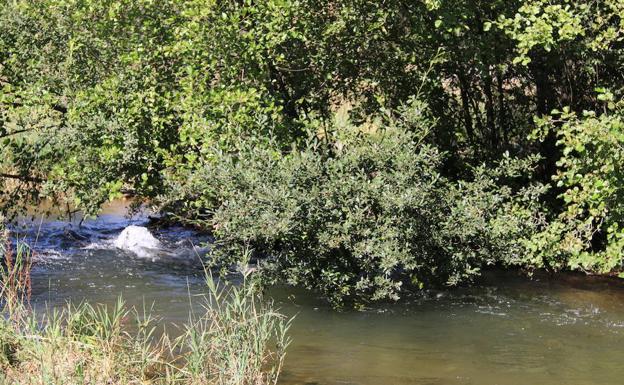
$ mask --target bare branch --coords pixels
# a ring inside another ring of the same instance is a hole
[[[9,179],[19,180],[29,182],[40,183],[44,182],[44,180],[40,178],[24,175],[18,175],[12,174],[0,173],[0,178]]]

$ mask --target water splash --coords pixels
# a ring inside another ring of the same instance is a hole
[[[119,249],[131,252],[139,257],[146,258],[154,258],[164,251],[162,244],[158,239],[156,239],[146,227],[132,225],[125,228],[113,242],[114,246]]]

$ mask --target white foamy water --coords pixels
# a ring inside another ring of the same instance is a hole
[[[113,245],[119,249],[131,252],[139,257],[146,258],[153,258],[164,251],[162,243],[152,235],[152,233],[145,227],[132,225],[125,228],[114,241]]]

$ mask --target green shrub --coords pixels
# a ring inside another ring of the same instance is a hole
[[[522,159],[512,158],[506,153],[500,161],[489,166],[484,165],[474,168],[470,179],[448,182],[445,196],[446,204],[440,225],[433,235],[439,237],[438,241],[443,247],[443,255],[447,255],[448,262],[457,265],[456,270],[463,268],[472,274],[478,274],[473,269],[485,265],[499,264],[503,266],[534,267],[529,251],[530,239],[546,225],[545,210],[540,199],[549,187],[530,180],[538,162],[538,157],[533,156]]]
[[[208,163],[189,176],[185,200],[188,205],[215,209],[206,211],[207,217],[194,220],[202,226],[213,228],[218,241],[213,256],[224,268],[249,263],[233,257],[252,249],[268,278],[319,290],[338,307],[349,301],[364,302],[370,300],[398,299],[403,284],[408,283],[421,287],[439,284],[454,285],[473,278],[483,265],[498,262],[516,262],[523,254],[520,239],[530,235],[535,226],[534,213],[520,198],[533,196],[539,191],[529,188],[517,191],[500,185],[506,167],[509,174],[519,167],[507,158],[500,167],[490,171],[485,167],[476,169],[472,181],[452,183],[441,175],[443,155],[426,140],[430,122],[422,112],[424,106],[413,102],[398,114],[388,114],[368,125],[359,127],[337,122],[319,138],[316,134],[303,149],[295,148],[283,155],[272,146],[255,143],[236,153],[218,153],[218,162]],[[519,166],[530,167],[529,161]]]
[[[557,130],[559,147],[563,151],[557,165],[559,170],[553,178],[561,192],[559,197],[564,204],[558,215],[550,222],[543,232],[536,235],[532,243],[532,251],[536,262],[555,269],[567,268],[589,272],[607,273],[621,271],[624,266],[624,231],[623,227],[624,209],[624,171],[621,166],[624,155],[624,120],[622,112],[623,102],[615,103],[613,95],[607,92],[599,93],[599,99],[605,100],[605,109],[602,114],[587,111],[580,117],[566,108],[558,114],[558,118],[540,121],[544,128]]]

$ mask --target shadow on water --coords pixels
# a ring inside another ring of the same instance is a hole
[[[395,305],[371,309],[364,312],[335,312],[312,293],[291,288],[273,287],[269,292],[286,315],[297,315],[291,330],[293,342],[289,350],[282,384],[359,384],[364,385],[393,384],[558,385],[621,384],[624,372],[624,286],[620,281],[565,275],[555,277],[537,276],[530,280],[515,273],[491,272],[477,286],[446,291],[419,293]],[[94,221],[85,221],[81,227],[57,220],[26,224],[20,235],[30,241],[37,240],[38,262],[33,273],[33,302],[38,306],[63,304],[68,300],[88,300],[101,303],[112,303],[120,294],[132,305],[154,304],[154,313],[166,323],[180,324],[186,321],[190,310],[189,297],[203,293],[203,271],[193,264],[166,258],[141,258],[112,246],[113,239],[128,225],[146,225],[147,217],[124,218],[117,206]],[[208,239],[184,227],[153,229],[154,235],[170,249],[185,251]]]

